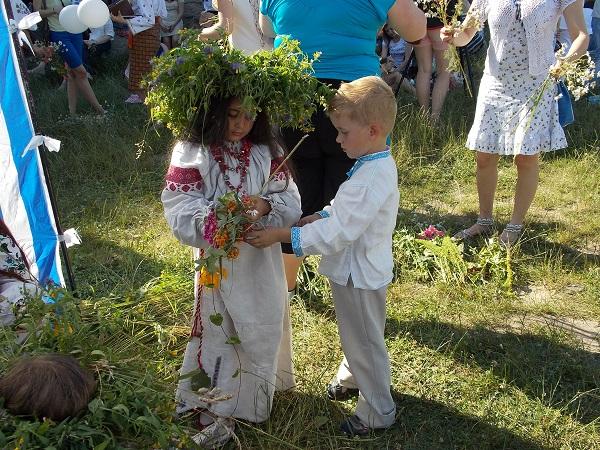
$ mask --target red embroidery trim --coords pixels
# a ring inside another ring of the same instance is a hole
[[[168,170],[166,176],[166,189],[172,191],[188,192],[194,190],[198,190],[202,188],[203,184],[203,179],[198,169],[194,168],[183,168],[171,165]]]
[[[285,181],[289,176],[289,170],[286,164],[279,168],[278,172],[275,172],[284,160],[284,158],[276,158],[271,160],[270,174],[274,180]]]

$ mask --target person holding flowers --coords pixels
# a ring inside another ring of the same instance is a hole
[[[446,52],[448,48],[448,44],[442,41],[440,35],[440,30],[443,26],[443,22],[440,17],[440,11],[446,15],[451,17],[462,10],[462,5],[469,3],[465,0],[416,0],[416,4],[425,14],[427,18],[427,34],[420,40],[412,43],[417,61],[418,70],[415,85],[418,102],[424,113],[430,117],[433,122],[439,119],[450,84],[450,74]],[[433,75],[433,61],[435,61],[435,70],[436,74],[432,90],[431,86]]]
[[[197,412],[202,431],[192,439],[205,449],[224,444],[234,433],[235,418],[261,423],[269,417],[274,391],[293,387],[289,326],[283,326],[287,294],[281,247],[258,249],[243,242],[243,236],[252,228],[291,226],[301,217],[300,197],[286,162],[284,151],[277,143],[272,122],[299,126],[308,121],[321,96],[331,92],[310,76],[311,62],[298,51],[297,43],[290,42],[274,52],[263,51],[248,56],[224,41],[206,43],[199,39],[194,29],[183,33],[183,44],[158,60],[153,69],[147,101],[154,119],[162,121],[180,137],[174,146],[161,198],[168,224],[177,239],[193,248],[197,270],[191,338],[185,352],[177,394],[177,413]],[[207,387],[219,389],[218,401],[208,401],[197,394],[203,380],[210,380]]]
[[[559,119],[555,78],[585,53],[589,40],[583,16],[583,0],[473,0],[466,18],[461,27],[445,27],[440,31],[443,41],[456,46],[465,46],[485,20],[489,22],[490,40],[484,72],[479,91],[474,122],[467,139],[468,148],[476,151],[476,176],[479,201],[479,215],[475,224],[455,235],[463,239],[490,234],[494,227],[493,206],[498,176],[497,164],[501,155],[512,156],[517,169],[517,179],[512,217],[500,236],[501,241],[506,247],[516,243],[522,233],[525,216],[533,200],[538,184],[540,153],[565,148],[567,144]],[[554,49],[556,25],[563,13],[574,43],[564,56],[555,56]]]
[[[355,161],[335,196],[323,210],[305,217],[294,227],[275,227],[249,232],[245,241],[260,249],[279,248],[278,242],[290,242],[296,256],[323,254],[318,271],[329,278],[344,357],[336,376],[327,389],[327,396],[333,400],[343,400],[358,395],[356,412],[341,423],[342,431],[351,436],[368,434],[374,429],[388,428],[394,424],[396,408],[390,392],[390,364],[384,338],[386,315],[386,292],[393,275],[392,236],[395,227],[399,203],[397,168],[386,141],[394,125],[397,109],[396,99],[390,87],[380,77],[370,76],[342,84],[328,106],[329,116],[337,131],[337,140],[346,155]]]

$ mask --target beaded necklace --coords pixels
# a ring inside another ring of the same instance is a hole
[[[238,152],[234,152],[233,149],[230,149],[221,145],[212,145],[210,149],[212,156],[218,164],[226,185],[232,191],[239,193],[243,186],[246,179],[250,160],[250,152],[253,144],[247,139],[242,139],[240,148]],[[229,167],[225,161],[224,157],[224,153],[228,153],[238,161],[238,164],[234,167]],[[239,173],[240,179],[240,184],[236,187],[230,182],[230,178],[228,172],[232,172]]]

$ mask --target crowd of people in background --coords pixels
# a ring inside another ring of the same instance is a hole
[[[272,47],[272,43],[250,23],[240,19],[251,14],[251,9],[259,6],[244,3],[233,6],[233,1],[222,1],[217,11],[216,2],[195,0],[130,0],[135,17],[114,16],[103,26],[88,30],[79,35],[72,35],[64,30],[58,19],[61,9],[70,4],[77,4],[79,0],[31,0],[26,5],[20,0],[11,0],[14,9],[39,11],[50,29],[50,40],[55,43],[61,42],[62,54],[68,70],[61,87],[67,88],[70,114],[76,114],[78,95],[82,96],[98,114],[104,114],[104,109],[97,100],[89,82],[98,72],[102,60],[110,59],[112,43],[115,38],[127,37],[130,56],[129,64],[124,69],[131,95],[126,99],[127,103],[143,103],[145,93],[139,82],[150,69],[149,60],[180,44],[179,31],[185,28],[202,28],[202,39],[216,39],[223,33],[229,34],[231,44],[246,51]],[[387,23],[377,31],[376,51],[380,58],[380,74],[396,93],[401,90],[414,96],[425,115],[435,122],[442,112],[448,90],[454,88],[462,88],[465,84],[463,73],[449,73],[444,55],[448,44],[440,40],[441,22],[436,9],[428,0],[414,2],[427,16],[427,36],[414,42],[407,42]],[[587,30],[590,36],[589,53],[597,62],[600,55],[600,6],[593,0],[586,0],[584,4],[584,16]],[[561,16],[556,34],[557,40],[568,49],[572,42],[565,19]],[[466,12],[470,4],[468,0],[452,0],[447,3],[447,11],[450,16],[456,7]],[[45,62],[41,61],[31,73],[44,73]],[[232,26],[237,21],[238,31],[232,35]],[[110,6],[118,0],[102,0]],[[33,39],[40,38],[39,34],[33,33]]]

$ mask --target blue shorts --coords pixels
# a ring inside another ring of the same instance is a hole
[[[52,42],[59,43],[61,47],[60,52],[61,56],[70,68],[73,69],[82,65],[83,61],[82,55],[83,55],[83,33],[74,34],[65,31],[63,32],[50,31],[50,39]]]

